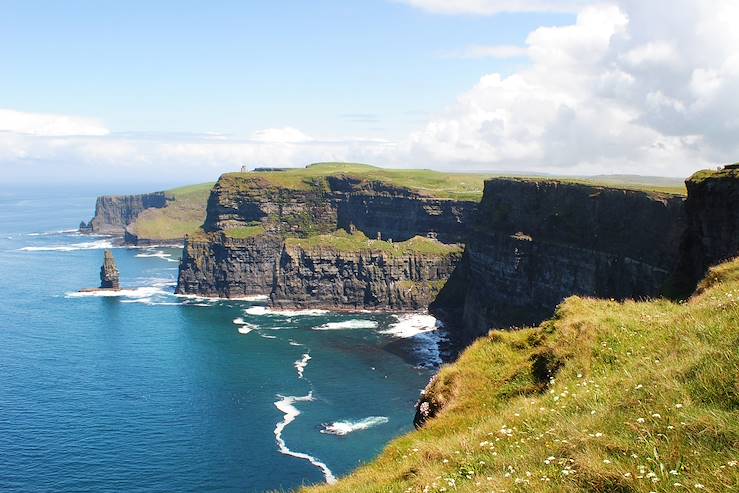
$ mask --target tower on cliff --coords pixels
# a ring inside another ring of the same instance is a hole
[[[104,250],[104,261],[100,273],[101,283],[100,288],[107,289],[112,289],[116,290],[120,289],[119,274],[112,252],[109,250]]]

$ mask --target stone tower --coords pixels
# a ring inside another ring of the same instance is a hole
[[[116,266],[115,260],[111,251],[106,249],[104,252],[104,261],[100,273],[101,283],[100,287],[104,289],[120,290],[119,276],[119,272]]]

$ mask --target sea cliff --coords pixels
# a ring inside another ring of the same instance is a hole
[[[484,334],[492,327],[509,327],[536,324],[549,317],[560,302],[570,294],[619,299],[653,297],[662,292],[674,269],[678,258],[680,239],[685,229],[684,199],[680,196],[645,191],[618,189],[552,180],[516,179],[491,179],[486,184],[478,215],[468,239],[462,263],[455,275],[432,305],[432,310],[457,328],[456,334],[466,341]]]
[[[234,173],[223,175],[212,189],[202,233],[187,237],[176,291],[185,294],[234,297],[259,294],[270,296],[272,304],[285,307],[329,307],[335,309],[372,309],[421,310],[427,307],[459,261],[461,250],[458,243],[467,236],[467,228],[477,209],[477,202],[466,198],[440,197],[416,187],[398,185],[383,175],[377,179],[330,167],[317,166],[294,172],[268,173]],[[378,168],[365,167],[361,170],[371,173]]]

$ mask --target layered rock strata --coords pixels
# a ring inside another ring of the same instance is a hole
[[[535,324],[551,316],[557,304],[572,294],[619,299],[659,296],[670,279],[678,259],[680,239],[685,228],[683,197],[641,191],[616,189],[547,180],[493,179],[487,182],[476,221],[468,240],[462,262],[432,307],[433,311],[458,329],[458,335],[466,341],[483,334],[493,327],[508,327]]]
[[[105,289],[120,290],[120,276],[112,252],[109,250],[104,250],[104,261],[100,271],[100,277],[101,281],[100,288]]]

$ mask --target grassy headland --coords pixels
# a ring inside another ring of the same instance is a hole
[[[165,192],[170,200],[165,208],[157,209],[148,209],[141,213],[130,227],[133,232],[142,239],[155,240],[166,240],[183,238],[187,234],[191,234],[199,230],[205,219],[207,200],[214,183],[205,183],[172,189]]]
[[[537,327],[514,331],[494,331],[468,348],[456,362],[443,368],[427,393],[427,398],[444,407],[423,429],[394,440],[376,460],[332,486],[321,486],[302,490],[310,493],[425,492],[473,492],[584,491],[597,492],[738,491],[739,481],[739,259],[713,268],[690,301],[680,304],[664,300],[622,302],[571,297],[559,307],[553,319]]]

